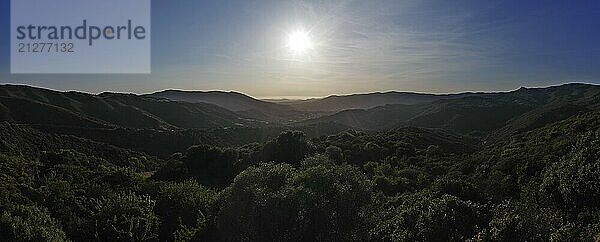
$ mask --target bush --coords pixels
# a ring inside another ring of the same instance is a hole
[[[596,208],[600,206],[600,169],[600,135],[592,133],[587,134],[587,135],[580,137],[572,152],[565,156],[558,162],[553,164],[544,172],[541,190],[545,192],[549,198],[563,208],[574,207],[580,209],[584,207],[592,207]]]
[[[381,217],[381,221],[372,229],[372,233],[375,240],[388,241],[464,241],[471,238],[486,222],[483,206],[473,202],[460,200],[459,198],[449,195],[443,195],[439,198],[425,192],[419,193],[402,196],[398,198],[400,205],[384,208]]]
[[[2,212],[0,215],[0,240],[5,241],[67,241],[65,234],[60,228],[58,222],[50,216],[47,210],[36,206],[18,205],[13,207],[11,210]]]
[[[99,199],[93,199],[94,203],[94,213],[92,217],[93,227],[93,233],[96,239],[106,241],[146,241],[156,239],[159,226],[159,219],[154,213],[155,200],[151,200],[149,196],[139,196],[132,193],[121,193],[113,196]]]

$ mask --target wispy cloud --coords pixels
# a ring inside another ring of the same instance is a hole
[[[269,80],[285,81],[286,88],[292,81],[313,85],[313,90],[322,89],[326,92],[331,92],[331,86],[337,85],[339,92],[348,92],[357,88],[365,90],[376,89],[402,89],[406,83],[419,82],[423,87],[424,81],[439,80],[451,77],[450,72],[463,72],[491,62],[481,61],[498,49],[488,49],[475,43],[470,43],[464,39],[475,30],[464,28],[474,13],[466,11],[458,14],[419,11],[418,1],[391,1],[381,4],[370,4],[363,1],[295,1],[294,5],[317,43],[316,50],[308,56],[297,58],[291,57],[285,48],[278,46],[255,50],[236,56],[220,56],[229,58],[232,69],[246,66],[249,71],[259,72],[257,78]],[[477,31],[499,27],[496,25],[480,26]],[[418,19],[427,19],[427,22],[418,22]]]

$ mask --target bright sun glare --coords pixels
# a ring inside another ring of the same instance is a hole
[[[287,45],[290,50],[296,54],[300,54],[305,53],[311,49],[313,48],[313,43],[309,35],[306,31],[302,30],[298,30],[290,34],[288,38],[288,42]]]

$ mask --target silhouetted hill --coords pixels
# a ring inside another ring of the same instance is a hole
[[[285,104],[292,106],[300,110],[309,111],[327,112],[338,111],[353,109],[366,109],[393,104],[402,104],[409,105],[430,102],[443,99],[452,99],[475,95],[479,95],[476,93],[447,94],[428,94],[405,92],[398,92],[392,91],[380,93],[382,92],[364,94],[342,95],[341,96],[335,95],[319,99],[314,99],[290,101],[286,101]]]
[[[109,125],[101,120],[98,120],[92,117],[84,115],[62,107],[49,104],[28,99],[8,97],[0,97],[0,120],[18,123],[71,126],[86,127],[97,127],[95,128],[105,127]]]
[[[467,98],[448,100],[442,100],[431,103],[424,104],[404,105],[388,105],[365,110],[348,110],[337,113],[333,115],[306,121],[302,123],[334,122],[351,126],[356,128],[367,129],[380,129],[389,128],[397,126],[413,126],[435,128],[442,128],[460,132],[483,131],[490,131],[501,126],[508,120],[533,108],[534,106],[521,100],[503,97],[467,97]]]
[[[236,92],[210,91],[191,91],[168,90],[146,95],[144,96],[163,98],[174,101],[180,101],[194,103],[207,103],[216,105],[235,112],[244,116],[255,119],[276,122],[286,122],[292,120],[299,120],[306,116],[305,112],[300,112],[289,106],[258,100],[244,94]]]
[[[1,85],[0,90],[0,119],[17,123],[85,127],[101,127],[105,128],[118,126],[134,128],[154,128],[163,129],[186,128],[207,128],[224,127],[254,124],[254,122],[243,118],[236,113],[212,104],[176,102],[163,99],[139,96],[131,94],[124,94],[104,93],[100,95],[96,95],[77,92],[61,92],[25,86],[9,85]]]
[[[545,88],[522,88],[513,92],[481,94],[453,99],[444,99],[428,103],[423,103],[408,105],[390,105],[363,110],[347,110],[331,115],[309,120],[302,122],[303,124],[325,122],[334,122],[362,129],[378,129],[399,126],[414,126],[447,129],[465,133],[476,132],[489,132],[509,124],[514,129],[525,131],[548,123],[566,118],[585,110],[599,108],[600,98],[600,86],[581,84],[567,84]]]
[[[377,107],[370,109],[356,109],[346,110],[330,115],[304,121],[299,123],[303,125],[309,124],[326,123],[337,123],[360,129],[380,129],[393,126],[395,124],[406,121],[422,112],[423,106],[421,105],[387,105],[385,106]]]
[[[513,119],[509,120],[505,126],[495,131],[491,137],[497,140],[503,137],[509,137],[515,134],[530,131],[558,121],[564,120],[577,115],[591,111],[600,109],[600,87],[596,86],[580,84],[567,84],[569,85],[558,86],[545,89],[521,89],[514,93],[517,95],[535,97],[541,105]]]
[[[185,128],[211,128],[218,127],[241,126],[247,124],[251,124],[252,122],[243,118],[231,111],[215,105],[204,103],[192,103],[172,101],[130,94],[108,93],[103,93],[97,96],[115,106],[120,106],[129,107],[138,110],[147,116],[155,118],[160,121],[176,127]]]
[[[410,104],[390,104],[363,109],[348,109],[329,115],[306,120],[302,119],[316,113],[301,112],[287,106],[257,100],[240,93],[167,91],[148,95],[105,93],[98,95],[75,92],[61,92],[24,86],[6,85],[0,86],[0,120],[17,123],[41,125],[92,128],[112,128],[116,127],[162,129],[168,130],[182,128],[214,128],[275,125],[297,120],[296,125],[304,126],[330,122],[361,129],[379,129],[406,126],[412,126],[447,129],[463,133],[489,132],[502,128],[503,135],[530,130],[586,111],[600,108],[600,87],[586,84],[567,84],[545,88],[522,88],[511,92],[489,93],[472,93],[441,95],[394,92],[370,94],[363,94],[314,100],[312,105],[323,104],[320,110],[359,106],[368,107],[388,102],[405,102]],[[174,101],[170,99],[179,99],[188,101]]]

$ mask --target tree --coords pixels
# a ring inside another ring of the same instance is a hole
[[[363,240],[367,239],[369,222],[369,206],[372,201],[372,184],[357,168],[347,165],[336,165],[329,161],[324,156],[306,159],[298,169],[286,164],[275,164],[271,163],[249,168],[238,176],[232,185],[223,191],[218,202],[221,206],[217,220],[217,224],[222,236],[229,240],[274,241],[288,240],[295,241],[336,241]]]
[[[311,153],[312,153],[312,148],[306,139],[305,133],[298,131],[286,131],[282,133],[275,139],[266,144],[263,150],[263,161],[274,161],[280,163],[285,162],[291,164],[295,166],[299,165],[301,160]]]
[[[189,169],[193,177],[201,183],[210,187],[223,187],[229,184],[237,174],[236,163],[238,160],[238,155],[235,149],[223,148],[205,145],[191,146],[181,159],[183,162]]]
[[[159,231],[159,239],[162,241],[168,241],[173,240],[176,236],[180,240],[186,239],[189,240],[196,239],[202,236],[207,236],[212,228],[212,211],[210,210],[216,196],[216,193],[204,187],[192,180],[182,182],[158,182],[149,184],[145,191],[149,195],[156,201],[155,213],[161,219],[161,223]]]

